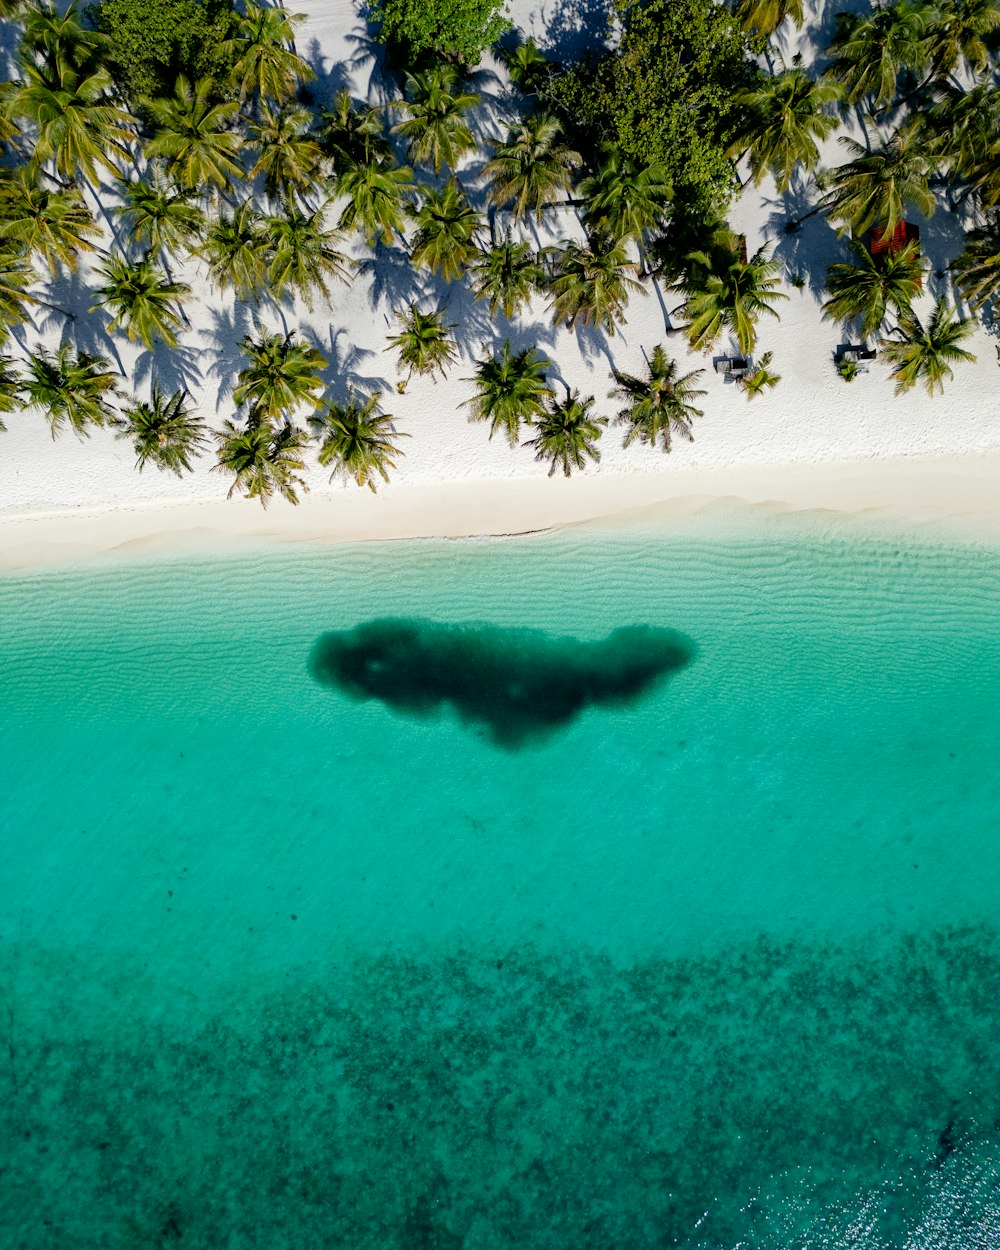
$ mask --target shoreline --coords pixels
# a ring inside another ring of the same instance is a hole
[[[0,518],[0,571],[66,566],[107,558],[126,559],[198,553],[220,554],[272,544],[302,543],[329,544],[430,539],[505,538],[574,527],[663,523],[753,526],[749,518],[810,517],[905,530],[908,535],[1000,542],[1000,453],[973,455],[883,458],[626,474],[590,474],[570,478],[509,478],[392,486],[375,495],[358,489],[308,497],[296,508],[277,500],[268,511],[242,499],[19,513]]]

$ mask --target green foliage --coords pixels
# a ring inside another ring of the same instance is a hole
[[[183,73],[191,82],[206,77],[223,80],[232,72],[233,56],[224,52],[223,45],[231,36],[233,25],[232,0],[103,0],[87,11],[97,27],[107,38],[107,60],[116,81],[131,101],[171,95],[178,74]]]
[[[585,128],[594,139],[608,142],[641,166],[659,165],[678,198],[701,207],[725,207],[734,187],[733,173],[725,152],[724,137],[733,130],[738,114],[733,95],[754,82],[757,74],[748,56],[748,41],[737,18],[724,6],[711,0],[616,0],[620,35],[617,45],[594,64],[580,64],[553,82],[547,93],[560,107],[567,119]]]
[[[331,482],[336,477],[341,477],[376,492],[379,478],[386,482],[390,480],[390,470],[395,469],[395,457],[404,455],[396,441],[408,435],[394,431],[392,414],[381,413],[378,406],[381,392],[376,392],[360,400],[352,391],[346,404],[330,400],[325,401],[319,413],[308,418],[312,431],[321,441],[318,459],[322,466],[331,468]]]
[[[852,382],[858,375],[860,371],[859,365],[855,360],[845,359],[841,359],[837,364],[837,370],[842,379],[846,382]]]
[[[749,400],[776,386],[781,380],[780,376],[770,370],[770,365],[773,358],[773,353],[767,351],[761,358],[757,366],[753,371],[737,380],[738,384]]]
[[[506,5],[505,0],[371,0],[367,16],[379,27],[377,38],[382,42],[396,45],[401,48],[410,63],[415,63],[421,53],[432,53],[451,57],[469,65],[477,65],[484,51],[511,26],[504,12]]]

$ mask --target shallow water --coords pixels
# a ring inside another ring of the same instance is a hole
[[[0,580],[0,834],[0,1246],[453,1247],[945,1248],[995,1246],[1000,1238],[996,1161],[1000,1138],[1000,786],[995,765],[1000,699],[1000,581],[995,550],[802,531],[710,537],[651,529],[509,541],[273,550],[223,561],[118,565]],[[653,639],[670,660],[624,689]],[[344,647],[366,639],[364,663],[343,668]],[[338,640],[336,681],[316,662]]]

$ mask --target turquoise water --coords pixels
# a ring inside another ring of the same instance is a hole
[[[1000,578],[996,551],[807,529],[728,536],[652,529],[507,541],[274,549],[221,561],[114,564],[0,580],[0,1247],[372,1247],[948,1250],[1000,1243],[1000,778]],[[344,675],[344,647],[374,635],[383,649]],[[656,652],[663,664],[634,678],[636,658]]]

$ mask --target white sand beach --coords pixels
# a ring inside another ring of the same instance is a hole
[[[985,533],[1000,525],[1000,376],[997,341],[981,324],[969,344],[978,361],[959,365],[943,396],[930,398],[921,390],[896,398],[884,361],[847,384],[833,367],[841,329],[820,315],[825,270],[847,247],[821,215],[810,218],[795,235],[784,233],[784,222],[807,211],[816,196],[811,179],[781,196],[770,180],[747,188],[729,216],[752,250],[770,241],[788,279],[778,321],[763,320],[758,350],[772,350],[780,385],[753,401],[713,371],[712,357],[692,352],[669,319],[682,297],[655,284],[632,300],[627,327],[612,339],[599,332],[554,330],[542,299],[514,324],[491,320],[485,305],[405,265],[403,252],[381,252],[377,264],[361,246],[353,252],[363,265],[352,285],[335,287],[328,307],[246,307],[209,290],[204,266],[190,263],[181,274],[197,294],[186,307],[191,323],[178,348],[147,351],[107,335],[86,285],[86,268],[54,283],[54,300],[78,313],[74,323],[43,309],[6,349],[18,361],[40,343],[54,346],[65,335],[116,360],[134,392],[145,395],[153,376],[169,391],[184,385],[204,418],[214,425],[233,415],[231,391],[239,363],[238,341],[255,326],[299,328],[328,357],[330,386],[380,390],[397,429],[408,436],[394,481],[377,493],[326,481],[326,472],[312,464],[308,493],[298,509],[278,499],[266,512],[254,501],[224,498],[229,485],[206,454],[183,479],[134,466],[130,445],[99,429],[86,441],[66,433],[53,443],[43,416],[33,411],[9,414],[0,442],[0,567],[70,560],[105,550],[136,551],[156,546],[272,537],[318,541],[519,533],[646,509],[690,511],[717,499],[914,518],[961,517]],[[677,442],[669,456],[640,445],[623,448],[621,427],[608,426],[601,443],[602,461],[569,480],[550,479],[527,447],[511,449],[465,416],[474,357],[506,336],[515,348],[534,344],[554,363],[549,377],[597,397],[596,411],[613,418],[610,365],[639,373],[645,352],[662,342],[684,371],[703,367],[704,409],[693,443]],[[299,0],[305,15],[298,49],[319,71],[314,96],[320,103],[345,84],[358,99],[381,99],[366,30],[352,0]],[[445,379],[413,378],[403,396],[396,393],[399,372],[386,344],[395,313],[419,298],[426,308],[446,302],[462,356]],[[588,38],[572,7],[517,0],[511,14],[518,27],[565,55]],[[944,267],[961,248],[961,222],[941,209],[929,222],[917,217],[930,270],[917,312],[926,312],[942,290],[952,290]],[[484,97],[475,124],[483,138],[501,134],[513,108],[498,66],[488,65],[474,84]],[[787,51],[813,60],[831,32],[816,18]],[[572,216],[551,222],[553,241],[574,227]],[[845,159],[834,138],[824,163]]]

